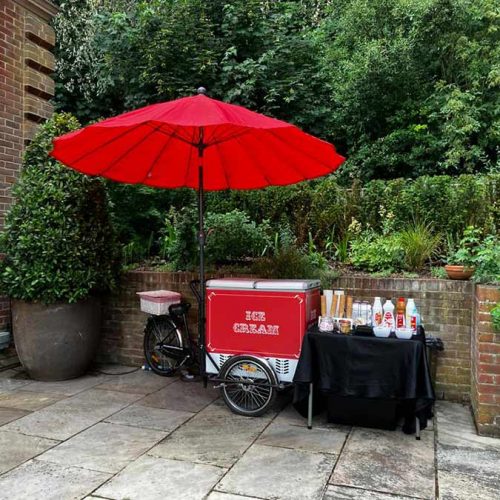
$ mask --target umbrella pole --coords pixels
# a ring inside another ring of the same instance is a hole
[[[198,208],[199,226],[198,237],[200,252],[200,264],[199,268],[200,282],[200,299],[198,319],[198,343],[200,355],[199,366],[200,364],[200,373],[203,378],[205,388],[207,384],[205,350],[205,282],[204,255],[205,240],[204,221],[204,199],[203,176],[203,155],[205,146],[203,142],[203,128],[200,128],[200,141],[198,147],[198,155],[200,159],[200,163],[198,171],[199,176],[198,191]]]

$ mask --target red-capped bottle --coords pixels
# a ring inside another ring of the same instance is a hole
[[[405,300],[402,296],[398,300],[396,310],[396,329],[405,328],[405,311],[406,307],[405,304]]]

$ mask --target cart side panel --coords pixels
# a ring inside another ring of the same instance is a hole
[[[269,357],[298,359],[303,336],[309,324],[315,322],[320,309],[319,289],[303,291],[263,291],[210,289],[207,294],[207,332],[206,339],[208,352],[222,354],[252,354]]]

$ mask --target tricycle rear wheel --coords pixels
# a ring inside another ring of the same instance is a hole
[[[174,321],[167,315],[161,316],[150,316],[145,327],[144,338],[144,353],[146,360],[152,371],[159,375],[169,377],[174,376],[181,360],[183,351],[182,338]],[[178,351],[180,354],[174,357],[168,354],[168,349]]]
[[[247,416],[259,416],[265,413],[275,401],[277,393],[277,378],[275,373],[272,369],[265,361],[254,356],[234,356],[227,360],[222,367],[219,374],[220,378],[224,380],[221,387],[222,397],[229,408],[236,414]]]

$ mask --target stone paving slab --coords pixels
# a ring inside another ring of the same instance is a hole
[[[464,491],[473,490],[470,484],[478,483],[482,489],[495,491],[500,499],[500,439],[485,437],[477,435],[469,408],[454,404],[446,403],[440,403],[437,408],[437,418],[439,427],[437,452],[439,475],[443,473],[443,478],[456,477],[462,478]],[[446,490],[459,492],[453,482],[445,480]],[[467,479],[466,475],[475,479]],[[444,470],[449,473],[444,475]]]
[[[30,412],[25,410],[21,410],[9,408],[0,408],[0,426],[22,417],[29,414]]]
[[[500,498],[500,489],[492,486],[492,482],[483,476],[475,476],[462,473],[458,471],[450,471],[438,470],[439,496],[440,500],[494,500]],[[498,481],[498,470],[496,474]]]
[[[213,492],[209,494],[206,500],[255,500],[255,499],[259,500],[258,497],[252,497],[237,495],[226,493],[214,491]]]
[[[205,389],[201,382],[184,382],[174,378],[175,382],[160,390],[151,394],[140,400],[139,404],[146,406],[180,411],[195,412],[199,411],[219,397],[219,392],[210,385]]]
[[[33,392],[53,393],[68,396],[72,396],[78,393],[91,388],[103,382],[103,376],[95,375],[86,375],[86,376],[64,381],[47,382],[35,381],[28,381],[28,385],[23,389]]]
[[[138,399],[141,395],[128,394],[119,392],[91,389],[58,402],[48,407],[14,421],[6,425],[4,429],[52,439],[65,440],[129,405]]]
[[[301,416],[292,405],[288,405],[278,415],[275,420],[276,423],[282,423],[296,426],[307,427],[307,419]],[[348,432],[351,428],[351,426],[332,423],[328,422],[326,412],[313,416],[313,429],[336,429],[341,431]]]
[[[13,369],[9,369],[0,372],[0,393],[3,393],[15,390],[27,385],[32,382],[18,371]]]
[[[259,435],[269,423],[271,417],[262,417],[250,418],[233,414],[225,405],[214,403],[203,410],[184,425],[174,432],[164,441],[150,450],[149,454],[160,457],[214,465],[221,467],[229,467],[237,460]]]
[[[163,500],[167,499],[184,500],[203,500],[224,473],[224,469],[208,465],[196,464],[148,456],[144,456],[132,463],[107,483],[98,489],[94,494],[112,499],[145,500]]]
[[[122,375],[104,375],[102,379],[103,381],[98,387],[103,389],[146,395],[154,392],[176,382],[177,378],[169,378],[159,376],[150,371],[137,370],[131,373],[126,373]]]
[[[257,442],[262,445],[274,446],[315,452],[319,452],[339,455],[347,436],[347,432],[334,429],[315,428],[309,429],[305,427],[273,422],[264,432],[260,437]]]
[[[134,404],[115,414],[105,420],[107,422],[144,428],[163,431],[168,433],[174,430],[195,415],[194,413],[148,407]]]
[[[40,454],[58,444],[59,441],[36,437],[23,435],[18,433],[0,431],[0,474],[9,470]]]
[[[32,460],[11,471],[0,477],[0,500],[33,500],[37,499],[50,500],[66,500],[79,499],[90,493],[109,478],[109,474],[87,470],[76,467],[70,467]]]
[[[436,403],[436,415],[439,425],[439,431],[438,435],[440,443],[450,446],[458,446],[483,449],[486,447],[500,450],[500,439],[478,435],[475,426],[470,408],[468,406],[442,401]]]
[[[148,429],[144,429],[107,423],[99,423],[66,441],[58,446],[39,456],[37,459],[63,465],[72,465],[102,472],[116,473],[130,462],[143,454],[156,443],[165,437],[165,433]]]
[[[0,394],[0,407],[31,411],[35,411],[50,405],[64,398],[64,396],[55,394],[38,392],[34,392],[18,390],[17,391]]]
[[[279,448],[255,444],[251,447],[218,484],[215,490],[245,496],[256,497],[264,499],[299,500],[317,500],[321,498],[328,479],[335,463],[335,457],[331,455]]]
[[[331,485],[328,485],[327,489],[323,498],[323,500],[407,500],[413,497],[395,495],[355,488]]]
[[[385,431],[376,429],[354,428],[348,439],[329,483],[342,486],[350,486],[383,492],[429,499],[434,498],[435,482],[434,455],[434,445],[433,432],[422,433],[422,438],[419,442],[414,436],[406,435],[399,431]]]

